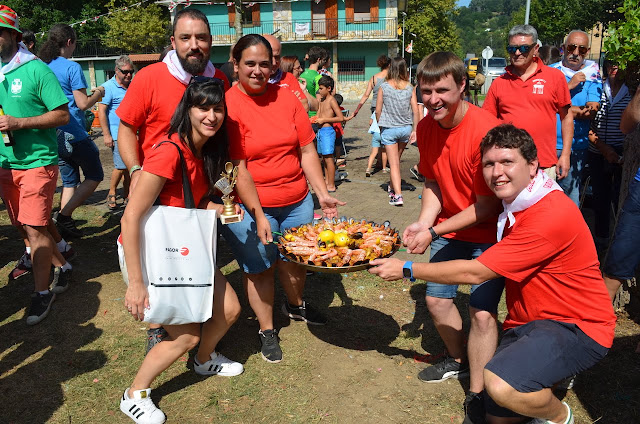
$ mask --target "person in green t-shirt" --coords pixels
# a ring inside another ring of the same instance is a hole
[[[51,210],[58,174],[58,159],[55,127],[63,125],[69,121],[68,102],[54,74],[20,42],[22,34],[18,28],[18,18],[15,12],[7,6],[0,5],[0,57],[2,66],[0,70],[0,103],[4,113],[0,118],[0,128],[6,141],[0,144],[0,195],[4,202],[13,225],[25,231],[31,248],[35,290],[31,297],[31,304],[27,317],[27,325],[36,324],[46,317],[56,294],[66,290],[69,281],[59,274],[57,283],[49,291],[49,270],[55,245],[47,226],[50,220]]]
[[[326,61],[329,57],[328,53],[324,48],[316,46],[312,46],[308,53],[309,67],[299,76],[307,81],[306,87],[307,90],[314,98],[318,87],[317,82],[320,77],[318,70]],[[308,112],[309,118],[315,116],[317,112],[311,110]]]

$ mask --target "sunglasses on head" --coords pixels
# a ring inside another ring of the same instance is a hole
[[[190,84],[196,83],[197,84],[210,82],[223,88],[224,90],[224,83],[221,79],[213,77],[209,77],[200,75],[193,75],[189,83]]]
[[[572,53],[574,52],[577,47],[580,55],[585,55],[588,51],[589,47],[587,46],[578,45],[574,44],[565,45],[567,50],[566,53]]]
[[[509,54],[514,54],[519,50],[521,54],[526,55],[536,44],[535,42],[534,44],[528,45],[509,45],[507,46],[507,50]]]
[[[117,69],[123,74],[126,75],[131,75],[135,72],[132,70],[123,70],[120,68]]]

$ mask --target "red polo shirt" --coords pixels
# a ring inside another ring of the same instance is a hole
[[[538,151],[538,158],[541,167],[545,168],[553,166],[557,163],[556,140],[556,115],[561,108],[571,104],[571,97],[566,80],[561,71],[546,66],[536,57],[534,59],[537,65],[536,71],[524,81],[518,76],[514,74],[512,65],[506,68],[506,73],[494,80],[484,101],[483,108],[507,123],[511,123],[519,128],[525,129],[532,136]]]

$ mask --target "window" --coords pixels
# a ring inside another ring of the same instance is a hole
[[[347,23],[377,23],[379,20],[379,0],[345,0],[345,11]]]
[[[365,81],[365,57],[359,58],[342,58],[338,60],[338,71],[339,81]]]
[[[249,5],[243,4],[242,7],[241,22],[243,26],[260,26],[260,4],[257,3],[250,7],[246,7]],[[232,6],[228,6],[228,11],[229,27],[234,27],[235,23],[235,5],[230,5]]]

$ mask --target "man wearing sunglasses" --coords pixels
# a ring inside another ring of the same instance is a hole
[[[553,68],[559,69],[564,75],[568,84],[571,96],[571,110],[574,120],[574,134],[571,155],[571,169],[566,178],[562,179],[559,184],[568,196],[579,206],[579,191],[582,184],[582,178],[583,170],[587,160],[589,127],[600,106],[600,98],[602,91],[602,83],[598,63],[584,59],[589,51],[589,35],[581,30],[573,30],[568,34],[562,47],[564,53],[561,62],[549,65]],[[561,123],[558,115],[557,122],[557,150],[559,155],[563,148],[563,141],[561,135]]]
[[[492,83],[482,108],[506,122],[526,130],[532,136],[538,151],[539,165],[551,178],[560,180],[568,175],[570,167],[571,145],[573,138],[573,116],[570,109],[571,99],[565,78],[562,73],[545,65],[537,56],[539,47],[537,44],[538,36],[536,29],[529,25],[516,25],[509,31],[507,49],[510,56],[511,65],[506,68],[506,72]],[[562,152],[558,157],[556,149],[556,114],[560,114],[561,124]]]
[[[114,168],[111,175],[109,191],[107,197],[107,203],[110,210],[114,210],[117,208],[116,197],[116,190],[120,180],[124,178],[123,189],[123,198],[128,199],[129,183],[129,175],[126,166],[120,156],[117,142],[118,138],[118,132],[120,120],[116,112],[122,101],[132,79],[134,70],[132,60],[127,56],[122,54],[115,62],[115,75],[103,85],[106,93],[98,105],[98,112],[100,124],[102,130],[105,145],[112,150],[113,156]]]
[[[139,71],[129,87],[117,111],[120,122],[118,133],[118,146],[120,155],[130,174],[130,193],[134,189],[145,154],[156,142],[166,140],[171,119],[185,91],[193,76],[215,77],[223,81],[226,90],[230,87],[227,78],[221,70],[215,68],[209,60],[212,40],[208,18],[200,10],[188,8],[178,12],[174,18],[171,40],[173,49],[168,52],[161,62],[147,66]],[[159,325],[151,324],[148,331],[147,352],[167,334]]]

